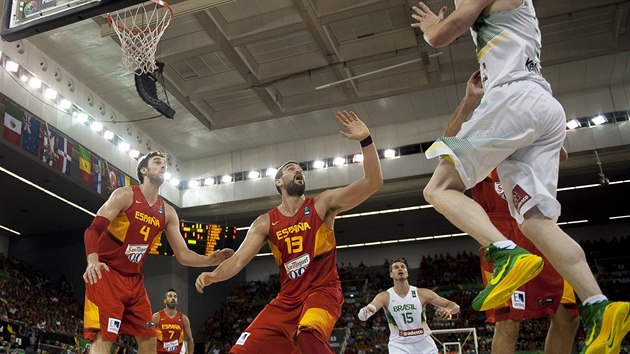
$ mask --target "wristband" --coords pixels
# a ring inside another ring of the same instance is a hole
[[[362,147],[366,147],[373,143],[371,136],[372,135],[368,135],[367,137],[360,141],[361,148]]]
[[[110,220],[104,217],[97,215],[90,226],[86,230],[84,234],[84,238],[86,253],[86,255],[97,252],[99,243],[99,237],[107,228],[111,222]]]

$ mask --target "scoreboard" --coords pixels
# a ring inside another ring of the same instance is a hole
[[[185,221],[180,221],[180,231],[187,246],[191,250],[202,255],[209,255],[217,249],[228,248],[234,248],[234,244],[237,232],[235,226],[222,225],[216,224]],[[173,252],[164,232],[160,237],[156,237],[149,250],[149,254],[156,255],[160,255],[173,256]]]

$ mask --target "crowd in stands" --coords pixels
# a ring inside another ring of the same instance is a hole
[[[55,284],[27,263],[0,255],[0,334],[3,340],[0,353],[8,352],[12,348],[31,348],[39,354],[49,354],[61,352],[82,354],[78,341],[82,331],[82,301],[74,298],[72,285],[63,277]],[[471,252],[460,252],[453,255],[449,253],[423,256],[417,268],[410,264],[409,277],[411,285],[429,288],[462,306],[460,315],[445,321],[434,316],[435,309],[430,306],[426,309],[428,327],[434,330],[475,327],[478,339],[479,353],[489,353],[494,326],[485,323],[485,313],[471,310],[470,304],[481,287],[481,281],[478,255]],[[336,325],[338,337],[337,348],[343,348],[347,354],[386,353],[389,333],[386,318],[380,313],[363,323],[357,319],[358,311],[378,293],[392,286],[392,281],[389,275],[389,259],[380,266],[365,266],[340,263],[338,268],[345,297],[343,312]],[[279,290],[279,277],[275,275],[266,281],[244,282],[225,299],[223,306],[208,319],[196,333],[197,351],[210,354],[227,353],[242,332]],[[630,245],[630,237],[605,241],[587,241],[582,244],[590,264],[606,294],[613,300],[626,300],[630,289],[630,260],[625,251]],[[543,349],[549,319],[523,322],[517,348],[521,351],[534,351]],[[463,353],[472,352],[473,341],[467,332],[435,335],[437,342],[466,342]],[[133,352],[133,339],[123,336],[117,344],[124,352]],[[585,335],[581,327],[576,337],[576,349],[582,345]],[[623,346],[628,346],[630,342],[627,338]]]

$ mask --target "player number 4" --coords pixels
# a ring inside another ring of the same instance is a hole
[[[150,233],[150,227],[149,227],[145,225],[141,227],[140,234],[144,235],[144,241],[147,241]]]

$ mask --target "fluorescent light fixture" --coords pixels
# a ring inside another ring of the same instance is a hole
[[[316,161],[313,161],[312,166],[315,170],[316,169],[324,168],[326,164],[325,161],[321,160],[315,160]]]
[[[118,143],[118,147],[120,151],[125,152],[129,150],[130,148],[130,144],[124,141],[122,141]]]
[[[88,120],[88,115],[86,113],[82,112],[78,112],[76,117],[79,122],[82,123],[86,123]]]
[[[131,151],[130,149],[129,156],[136,159],[139,158],[140,154],[141,153],[137,150],[136,149],[132,149]]]
[[[334,166],[338,166],[345,165],[346,163],[346,158],[344,157],[335,157],[333,160],[333,164]]]
[[[244,230],[248,230],[252,227],[249,226],[245,226],[247,227],[239,227],[235,229],[238,231]]]
[[[172,186],[177,187],[181,181],[177,178],[174,177],[170,179],[169,182]]]
[[[249,171],[247,177],[248,175],[248,179],[256,179],[260,178],[260,173],[259,171],[251,170],[253,171]]]
[[[214,184],[215,183],[215,179],[213,177],[209,177],[204,179],[203,184],[205,186],[209,186]]]
[[[352,159],[353,163],[362,163],[364,159],[364,158],[363,154],[355,154]]]
[[[39,79],[35,77],[31,77],[29,80],[29,86],[34,89],[38,89],[41,88],[42,84],[42,81]]]
[[[65,110],[67,110],[71,108],[72,106],[72,102],[66,99],[61,99],[59,104],[59,108]]]
[[[101,122],[97,121],[93,121],[90,126],[93,131],[100,132],[103,128],[103,124]]]
[[[172,178],[172,174],[171,173],[167,171],[167,172],[164,173],[164,177],[166,181],[168,181]]]
[[[5,69],[10,72],[17,72],[19,68],[19,64],[13,61],[10,60],[5,63]]]
[[[20,80],[23,82],[27,82],[29,78],[27,75],[24,74],[20,76]]]
[[[104,138],[111,141],[114,137],[115,134],[111,131],[110,130],[106,130],[104,133]]]
[[[233,178],[231,175],[223,175],[221,178],[221,182],[224,183],[228,183],[232,182]]]
[[[598,115],[592,118],[591,117],[591,122],[596,125],[600,125],[605,123],[607,122],[606,118],[602,115]]]
[[[630,215],[620,215],[622,216],[617,216],[609,217],[610,220],[613,220],[626,218],[630,218]]]
[[[15,234],[19,236],[20,234],[21,236],[21,233],[5,226],[1,225],[0,224],[0,229],[2,229]]]
[[[391,158],[396,157],[396,151],[393,149],[386,149],[384,152],[384,157],[387,158]]]
[[[201,185],[200,184],[198,180],[192,180],[188,181],[188,187],[192,189],[197,188]]]
[[[570,129],[575,129],[581,126],[580,122],[576,119],[572,119],[566,123],[566,127]]]
[[[265,175],[267,177],[273,176],[274,177],[278,170],[276,168],[270,167],[272,168],[267,168]]]
[[[57,91],[51,88],[46,88],[44,92],[44,97],[50,100],[52,100],[56,99],[58,93],[57,92]]]

